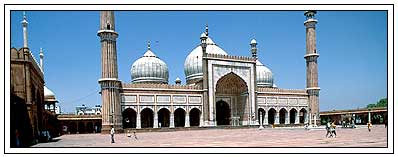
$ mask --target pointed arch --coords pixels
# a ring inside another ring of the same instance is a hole
[[[296,109],[295,108],[291,108],[289,112],[290,124],[295,124],[297,115],[298,114]]]
[[[152,128],[153,126],[153,121],[154,121],[153,117],[154,117],[153,115],[154,113],[152,109],[150,108],[145,108],[141,111],[140,115],[141,121],[141,128]]]
[[[174,112],[174,121],[175,127],[184,127],[185,123],[185,115],[186,113],[184,109],[179,107],[180,108],[177,108]]]
[[[285,124],[286,122],[286,118],[288,113],[286,109],[287,108],[282,107],[279,112],[279,123],[281,124]]]
[[[158,123],[160,123],[160,126],[158,127],[169,127],[170,125],[170,113],[171,113],[168,108],[162,108],[157,112],[158,116]]]
[[[248,91],[248,87],[246,82],[238,75],[233,72],[231,72],[223,76],[217,81],[216,86],[216,94],[240,94]]]
[[[299,117],[300,117],[299,123],[302,124],[304,124],[307,116],[307,110],[305,108],[301,108],[303,109],[300,109]]]
[[[270,108],[268,111],[268,123],[270,124],[274,124],[275,122],[275,118],[276,110],[274,108]]]
[[[227,102],[223,101],[219,101],[215,102],[216,116],[215,118],[217,122],[216,125],[237,125],[242,124],[245,120],[247,125],[250,121],[248,116],[245,116],[246,110],[251,106],[248,106],[248,97],[249,95],[248,90],[248,86],[245,80],[240,76],[233,72],[230,72],[218,79],[216,83],[215,93],[216,97],[221,96],[227,95],[229,97],[233,97],[236,101],[232,102],[232,101]],[[257,112],[253,107],[252,109]],[[251,115],[254,116],[256,115]]]
[[[123,120],[122,124],[124,129],[127,128],[136,128],[136,125],[137,113],[134,109],[130,108],[126,108],[122,113],[122,119],[123,117],[122,122]]]
[[[201,111],[197,108],[195,107],[191,109],[189,113],[190,126],[192,127],[193,126],[199,126],[200,124],[200,119]]]

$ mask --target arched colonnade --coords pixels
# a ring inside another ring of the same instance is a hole
[[[303,124],[308,123],[308,113],[307,108],[303,107],[288,107],[290,108],[284,107],[260,107],[259,109],[258,107],[258,112],[259,122],[263,122],[263,125],[273,125],[286,124],[284,125],[293,124]]]
[[[155,112],[153,107],[148,107],[142,106],[139,113],[133,108],[125,108],[122,113],[123,127],[124,129],[129,128],[141,129],[142,128],[159,128],[166,127],[170,128],[181,127],[190,127],[201,126],[202,113],[200,108],[192,106],[188,107],[182,106],[175,106],[171,110],[171,106],[157,107]]]

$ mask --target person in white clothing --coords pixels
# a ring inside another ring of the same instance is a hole
[[[114,138],[115,131],[113,125],[110,131],[111,137],[111,143],[115,143]]]

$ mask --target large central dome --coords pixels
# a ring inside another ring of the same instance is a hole
[[[132,64],[131,71],[132,82],[135,83],[162,83],[166,84],[168,83],[169,73],[168,69],[167,64],[157,57],[150,49],[150,45],[148,42],[148,49],[142,57],[137,60]]]
[[[187,57],[185,61],[184,68],[186,79],[187,84],[191,84],[198,81],[203,79],[202,62],[202,48],[199,44]],[[227,53],[223,50],[216,44],[213,41],[209,36],[206,41],[207,45],[206,49],[206,53],[211,54],[216,54],[227,55]]]

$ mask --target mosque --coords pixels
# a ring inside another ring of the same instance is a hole
[[[181,80],[177,78],[174,84],[169,84],[169,70],[167,64],[151,50],[150,43],[148,42],[147,50],[142,57],[136,60],[131,67],[131,82],[125,83],[118,79],[117,50],[116,45],[118,34],[115,28],[114,11],[100,11],[100,28],[97,34],[100,38],[101,50],[101,64],[102,70],[101,77],[98,81],[101,87],[102,117],[102,131],[107,132],[112,126],[118,131],[131,128],[136,129],[155,128],[196,127],[239,126],[256,126],[260,127],[274,125],[283,126],[302,125],[306,124],[313,125],[319,125],[319,95],[317,59],[319,55],[316,49],[316,42],[315,27],[317,23],[315,17],[316,11],[306,11],[304,24],[306,31],[306,51],[304,57],[306,64],[306,88],[297,90],[279,88],[275,85],[272,72],[257,57],[257,43],[255,39],[250,41],[251,56],[234,56],[230,55],[214,42],[209,34],[207,25],[205,32],[200,35],[198,44],[186,57],[184,67],[186,85],[181,84]]]

